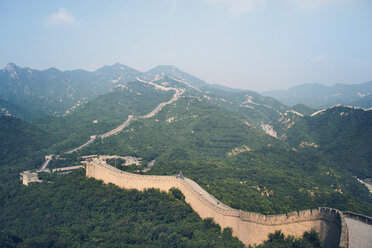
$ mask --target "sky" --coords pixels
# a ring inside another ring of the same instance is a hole
[[[320,83],[324,85],[361,83],[372,80],[372,0],[123,0],[119,1],[83,0],[79,1],[59,0],[38,1],[34,0],[1,0],[0,5],[0,69],[11,61],[22,67],[41,69],[55,67],[61,70],[84,69],[91,71],[118,62],[142,71],[146,71],[158,65],[173,65],[210,83],[216,83],[235,88],[263,91],[289,88],[303,83]]]

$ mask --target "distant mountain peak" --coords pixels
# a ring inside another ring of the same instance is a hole
[[[14,63],[8,63],[5,68],[7,71],[13,71],[17,68],[20,68]]]
[[[32,69],[31,68],[27,66],[25,67],[21,67],[17,65],[16,64],[11,62],[6,65],[4,70],[11,74],[11,77],[14,78],[17,74],[18,73],[26,72],[28,73],[32,73]]]
[[[119,68],[121,69],[122,68],[129,68],[129,67],[118,62],[114,64],[110,67]]]
[[[96,72],[111,71],[113,70],[118,71],[128,71],[139,72],[135,69],[125,65],[118,62],[112,65],[106,65],[96,70]]]
[[[9,74],[10,78],[15,79],[19,79],[18,74],[21,68],[19,67],[14,63],[8,63],[3,71],[5,71]]]
[[[60,70],[54,67],[51,67],[49,68],[45,71],[52,72],[62,72]]]
[[[172,65],[159,65],[154,68],[165,68],[174,69],[178,69],[176,66]]]
[[[159,65],[149,70],[148,71],[148,72],[155,71],[160,71],[168,73],[171,72],[181,71],[180,69],[173,65]]]
[[[159,65],[142,74],[146,76],[145,77],[150,80],[154,79],[158,75],[170,76],[187,82],[193,85],[194,86],[199,87],[208,85],[207,83],[200,79],[192,75],[181,70],[175,66],[173,65]]]

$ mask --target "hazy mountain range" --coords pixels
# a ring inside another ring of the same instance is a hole
[[[231,92],[244,92],[244,90],[230,88],[214,84],[210,85],[204,81],[173,66],[158,66],[146,72],[142,72],[127,66],[117,63],[111,66],[105,66],[92,72],[83,70],[61,71],[55,68],[44,70],[37,70],[26,67],[22,68],[10,62],[4,69],[0,70],[0,114],[17,116],[24,119],[29,120],[46,115],[60,116],[67,114],[88,101],[111,90],[117,85],[133,81],[138,77],[149,80],[166,75],[176,78],[180,78],[200,89],[210,89]],[[309,115],[314,109],[326,108],[336,104],[356,106],[367,108],[372,107],[372,81],[363,84],[349,85],[343,85],[339,84],[331,87],[323,86],[319,84],[309,84],[301,85],[285,90],[263,92],[264,95],[273,97],[283,103],[290,106],[302,104],[294,107],[294,109],[300,108]]]
[[[337,84],[333,86],[324,86],[320,84],[305,84],[293,87],[287,90],[266,91],[261,94],[273,97],[285,104],[290,105],[303,104],[316,109],[326,108],[337,104],[355,106],[366,108],[372,108],[372,81],[371,81],[360,84]]]
[[[172,76],[185,78],[193,84],[201,86],[206,84],[205,82],[172,66],[159,66],[143,73],[127,66],[117,63],[111,66],[105,66],[92,72],[83,70],[61,71],[55,68],[51,68],[46,70],[37,70],[26,67],[24,68],[19,67],[13,63],[9,63],[4,69],[0,70],[0,113],[17,116],[30,120],[45,115],[55,115],[59,116],[67,113],[84,103],[93,98],[108,92],[117,85],[129,82],[134,80],[139,76],[145,79],[151,79],[156,75],[166,74]]]

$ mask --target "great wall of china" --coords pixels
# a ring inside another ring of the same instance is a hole
[[[223,228],[231,227],[234,235],[247,245],[252,245],[261,243],[266,240],[268,234],[280,230],[287,235],[301,236],[306,231],[314,229],[318,232],[323,243],[323,247],[348,247],[348,231],[343,214],[339,211],[335,209],[321,207],[317,209],[292,212],[287,214],[267,216],[256,213],[233,209],[216,201],[214,197],[210,195],[205,191],[199,191],[198,185],[193,181],[187,178],[180,179],[175,176],[158,176],[134,174],[125,172],[107,164],[103,160],[93,159],[86,163],[86,176],[100,180],[106,183],[112,183],[120,187],[127,189],[132,189],[143,190],[151,188],[156,188],[162,191],[168,191],[172,188],[178,188],[185,195],[185,200],[201,218],[213,218],[215,222]]]
[[[305,210],[278,215],[266,215],[234,209],[220,202],[202,188],[195,182],[187,178],[179,178],[175,176],[155,176],[134,174],[125,172],[107,164],[104,160],[87,155],[86,168],[86,176],[127,189],[145,190],[151,188],[156,188],[162,191],[168,191],[172,188],[177,188],[185,195],[185,200],[201,218],[211,218],[223,228],[231,227],[234,235],[247,245],[259,244],[266,240],[268,234],[280,230],[287,235],[300,236],[306,231],[313,229],[319,233],[323,247],[348,247],[352,248],[367,247],[372,243],[371,237],[372,223],[371,217],[359,215],[355,213],[345,212],[345,218],[343,212],[336,209],[322,207],[310,210]],[[47,169],[49,162],[60,156],[48,155],[40,169],[35,172],[26,171],[21,173],[21,179],[25,185],[32,182],[41,182],[37,177],[37,172],[49,172],[66,173],[71,170],[82,168],[82,166],[73,166],[51,170]],[[175,90],[174,96],[167,102],[161,103],[152,111],[148,114],[139,118],[144,119],[153,117],[165,106],[174,102],[183,94],[185,90],[161,86],[136,78],[141,82],[147,83],[161,90]],[[98,137],[102,139],[118,133],[128,126],[135,117],[130,115],[125,122],[116,128],[104,134],[91,136],[89,141],[82,145],[65,153],[66,154],[75,152],[90,144]],[[152,160],[150,168],[154,164]],[[351,228],[351,233],[347,230]]]
[[[160,103],[149,113],[143,116],[138,117],[141,119],[147,119],[152,117],[162,110],[162,108],[178,100],[179,96],[180,98],[185,91],[186,90],[170,87],[166,87],[155,84],[152,82],[148,82],[141,79],[137,77],[137,81],[154,86],[158,90],[168,91],[172,90],[175,91],[174,95],[169,101]],[[20,178],[26,186],[30,183],[35,182],[43,182],[38,177],[38,173],[43,172],[49,173],[54,171],[46,168],[53,159],[58,159],[61,155],[46,155],[45,160],[41,167],[35,171],[24,171],[20,173]],[[89,140],[83,144],[62,154],[70,154],[78,151],[89,145],[94,142],[98,138],[103,139],[116,134],[120,132],[129,125],[132,121],[137,119],[133,115],[129,115],[127,120],[117,127],[103,134],[97,135],[91,135]],[[70,172],[75,169],[79,169],[81,167],[72,166],[61,168],[56,171],[65,171],[65,173]],[[152,165],[150,163],[150,167],[155,163],[153,161]]]

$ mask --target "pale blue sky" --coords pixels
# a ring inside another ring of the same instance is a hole
[[[338,83],[359,83],[372,80],[372,0],[169,0],[75,1],[65,1],[1,0],[0,5],[0,67],[4,67],[8,62],[14,62],[19,65],[39,69],[54,67],[64,70],[80,68],[94,70],[104,65],[119,62],[140,70],[144,71],[161,64],[172,64],[211,83],[217,83],[237,88],[243,88],[257,91],[287,88],[298,84],[318,82],[327,85]]]

